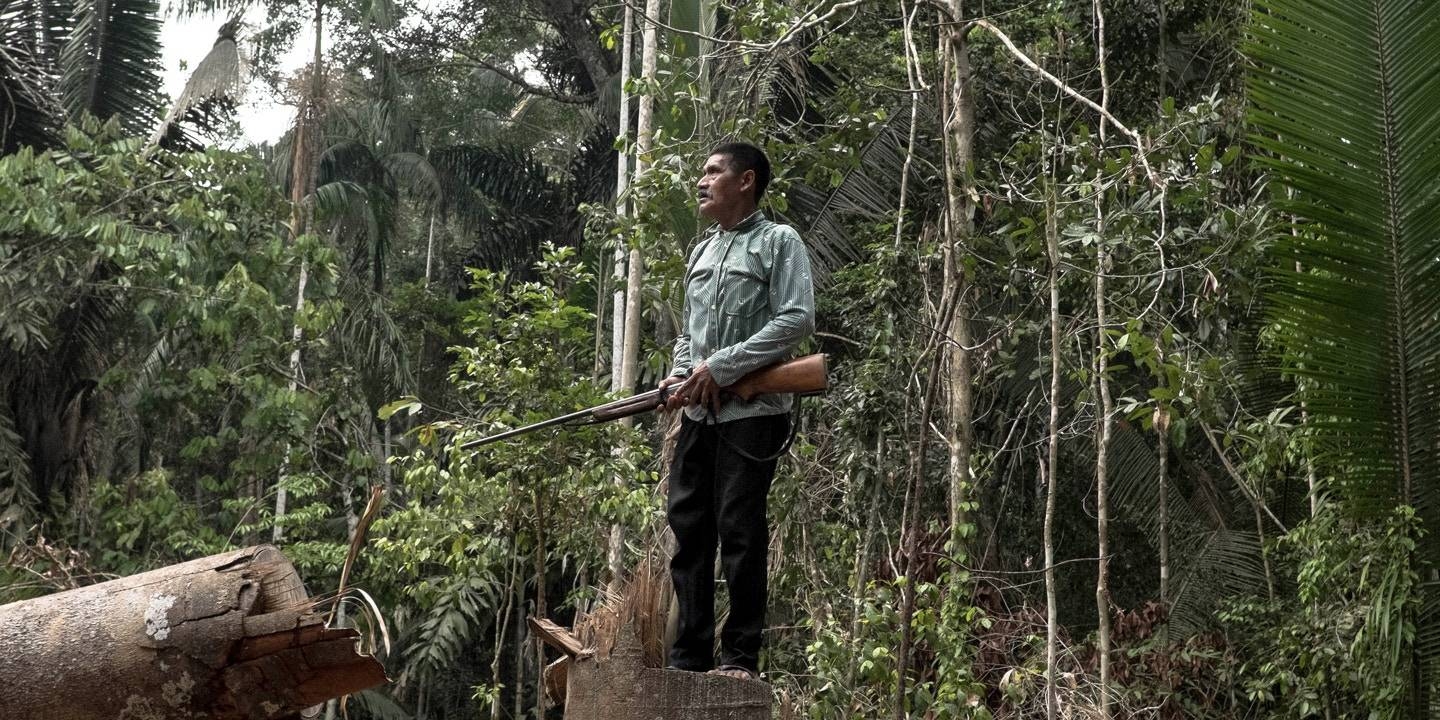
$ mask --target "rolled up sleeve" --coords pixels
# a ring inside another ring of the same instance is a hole
[[[706,361],[716,383],[722,387],[731,385],[747,374],[785,359],[799,344],[813,333],[815,324],[815,309],[810,265],[807,251],[797,233],[789,226],[780,226],[776,233],[773,262],[769,285],[768,298],[771,319],[755,333],[743,341],[717,350]],[[679,355],[679,346],[677,342],[677,359]]]

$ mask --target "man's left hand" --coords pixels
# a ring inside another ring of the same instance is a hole
[[[703,363],[694,369],[690,377],[678,392],[686,398],[686,404],[699,404],[718,414],[722,401],[722,389],[716,382],[711,374],[707,363]]]

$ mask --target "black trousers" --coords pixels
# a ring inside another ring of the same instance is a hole
[[[709,425],[683,418],[670,471],[667,518],[679,546],[669,565],[678,605],[678,633],[669,655],[670,667],[701,672],[715,667],[714,571],[717,540],[730,600],[730,613],[721,634],[720,664],[757,670],[767,599],[767,563],[768,541],[767,497],[778,461],[754,462],[735,452],[737,447],[760,459],[778,451],[789,432],[788,415],[771,415]]]

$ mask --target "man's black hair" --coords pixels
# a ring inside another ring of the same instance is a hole
[[[755,173],[754,200],[758,205],[771,178],[771,167],[768,158],[762,149],[752,144],[741,142],[727,142],[717,146],[711,151],[710,155],[727,155],[730,159],[731,166],[738,175],[752,169]]]

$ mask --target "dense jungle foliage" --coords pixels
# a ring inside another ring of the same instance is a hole
[[[733,138],[762,144],[778,169],[763,209],[797,228],[815,260],[820,329],[805,350],[829,354],[831,391],[803,402],[802,429],[771,490],[771,606],[763,666],[783,718],[1440,718],[1440,265],[1440,7],[1415,0],[1098,1],[652,0],[647,5],[567,0],[188,1],[166,10],[235,12],[181,98],[161,96],[157,0],[0,0],[0,557],[0,603],[18,601],[249,544],[275,541],[296,563],[313,593],[332,591],[371,487],[385,492],[352,581],[372,599],[394,642],[384,661],[394,683],[350,699],[350,718],[559,718],[537,690],[546,652],[523,624],[527,614],[567,623],[599,602],[614,572],[663,553],[667,417],[536,434],[471,452],[454,443],[653,387],[665,371],[679,319],[684,258],[700,232],[693,187],[709,147]],[[279,94],[299,109],[294,130],[271,146],[240,143],[233,119],[242,86]],[[623,374],[616,303],[638,312],[637,366]],[[277,58],[294,43],[314,50],[311,65],[287,74]],[[642,61],[646,25],[656,34],[653,72]],[[644,274],[615,274],[628,249]]]

